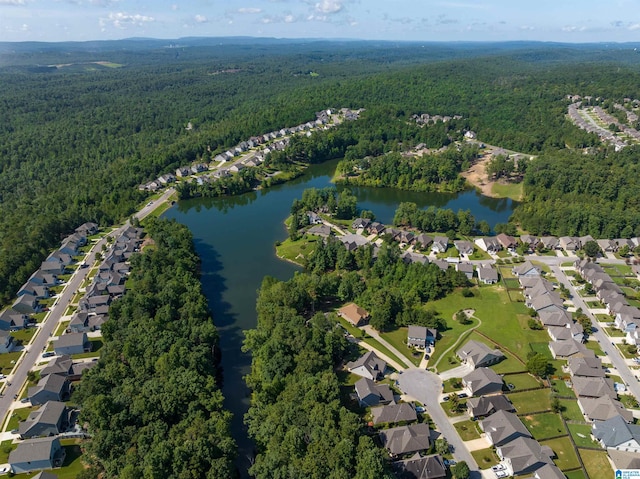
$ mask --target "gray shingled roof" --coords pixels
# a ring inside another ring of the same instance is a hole
[[[398,404],[393,404],[372,408],[371,413],[373,417],[373,424],[390,423],[397,423],[403,421],[411,422],[417,420],[417,415],[413,404],[405,403]]]
[[[48,461],[51,457],[51,453],[53,442],[59,439],[52,437],[42,438],[26,440],[18,444],[18,447],[10,453],[8,462],[11,464],[42,461]]]
[[[407,454],[428,449],[430,446],[430,430],[428,424],[423,423],[382,430],[379,434],[381,441],[386,449],[393,455]]]
[[[614,448],[619,445],[634,439],[640,444],[640,426],[627,423],[625,419],[619,414],[607,420],[594,422],[592,429],[593,436],[600,441],[606,448]]]

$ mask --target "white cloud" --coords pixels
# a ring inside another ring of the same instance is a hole
[[[116,28],[123,29],[129,26],[142,26],[143,24],[155,21],[153,17],[137,14],[130,14],[122,12],[112,12],[106,17],[102,17],[99,22],[101,27],[111,25]]]
[[[18,6],[25,5],[27,4],[26,0],[0,0],[0,5],[7,5]]]
[[[531,31],[535,30],[535,27],[526,25],[522,25],[521,27],[520,25],[520,30],[525,31]]]
[[[337,13],[343,9],[342,0],[322,0],[315,4],[316,11],[321,13],[328,14]]]
[[[260,8],[242,7],[237,10],[237,13],[244,14],[257,14],[262,12],[262,9]]]
[[[630,30],[632,31],[639,30],[640,28],[640,23],[635,23],[637,24],[632,24],[627,27],[629,31]]]
[[[197,13],[194,17],[194,21],[197,23],[206,23],[208,22],[208,18],[206,16],[198,14]]]
[[[574,32],[581,32],[586,30],[586,26],[585,28],[584,26],[580,27],[572,25],[569,25],[562,27],[562,31],[571,33]]]

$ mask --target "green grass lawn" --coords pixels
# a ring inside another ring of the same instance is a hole
[[[633,395],[629,394],[620,394],[619,397],[620,402],[623,404],[625,408],[630,409],[638,409],[639,407],[638,401],[636,399]]]
[[[68,439],[66,440],[61,440],[61,443],[65,449],[66,455],[63,465],[60,469],[56,469],[55,473],[59,479],[75,479],[80,472],[84,469],[84,465],[82,461],[82,451],[80,445],[80,441],[76,439]]]
[[[601,452],[588,450],[579,450],[580,455],[586,470],[590,478],[604,478],[613,477],[613,470],[607,458],[607,453],[604,451]]]
[[[560,470],[569,470],[579,468],[580,466],[579,460],[568,436],[541,442],[539,444],[549,446],[554,451],[557,457],[554,461]],[[598,477],[597,475],[592,477]]]
[[[581,412],[577,402],[577,400],[560,399],[560,403],[562,408],[561,414],[568,420],[578,421],[580,422],[585,421],[584,417]]]
[[[55,336],[59,336],[62,335],[68,326],[70,322],[71,321],[62,321],[58,326],[55,333],[54,334]]]
[[[586,477],[585,477],[584,473],[581,468],[576,470],[568,472],[564,472],[565,476],[569,479],[590,479]]]
[[[0,354],[0,370],[4,375],[8,374],[12,370],[14,366],[16,361],[18,360],[22,353],[20,352],[12,352],[8,353]]]
[[[462,386],[460,378],[453,378],[446,380],[444,383],[443,393],[450,393],[454,391],[461,390]]]
[[[532,412],[545,411],[550,410],[551,405],[550,400],[550,389],[540,389],[538,390],[507,394],[511,401],[519,414],[524,414]]]
[[[3,463],[7,463],[10,452],[16,448],[18,444],[12,444],[12,440],[8,440],[6,441],[2,441],[0,444],[0,463],[5,464]]]
[[[453,424],[455,428],[458,432],[463,441],[467,441],[480,438],[480,433],[478,432],[477,421],[468,420]]]
[[[486,449],[482,449],[470,452],[476,461],[480,469],[487,469],[499,463],[499,459],[492,448],[488,448]]]
[[[403,361],[390,351],[377,340],[368,336],[365,338],[363,335],[364,331],[360,329],[355,327],[344,318],[338,317],[339,323],[353,336],[361,340],[367,344],[378,350],[382,353],[385,354],[397,362],[401,365],[406,363]],[[74,358],[76,357],[74,354]]]
[[[100,350],[103,346],[103,342],[101,338],[90,338],[92,345],[92,351],[84,353],[71,355],[72,359],[78,359],[96,357],[100,355]]]
[[[575,398],[575,394],[572,389],[566,384],[564,380],[558,380],[552,380],[552,386],[556,391],[559,396]]]
[[[548,334],[542,330],[538,331],[530,330],[527,325],[529,316],[523,302],[511,302],[505,289],[500,286],[472,287],[474,297],[466,298],[458,291],[438,301],[431,302],[427,305],[441,313],[451,328],[443,333],[443,339],[438,342],[436,350],[436,360],[441,352],[456,341],[468,326],[462,327],[456,327],[451,319],[456,312],[461,309],[471,308],[475,310],[475,316],[481,320],[482,324],[478,329],[497,343],[502,345],[512,351],[521,359],[526,362],[526,354],[530,351],[529,344],[536,342],[548,342]],[[442,361],[437,367],[444,366],[447,361]]]
[[[36,332],[36,327],[31,327],[16,331],[11,334],[15,339],[21,341],[23,345],[27,345],[32,339]]]
[[[625,276],[635,278],[636,276],[633,271],[630,265],[622,264],[610,265],[612,264],[608,264],[602,266],[602,267],[606,273],[613,277],[616,276]]]
[[[504,382],[508,384],[512,384],[516,387],[512,391],[516,391],[524,389],[528,389],[535,388],[543,386],[536,378],[531,375],[527,373],[517,374],[508,375],[504,376]]]
[[[538,441],[557,436],[566,434],[561,417],[557,413],[553,413],[545,413],[525,416],[521,416],[520,418],[532,435]]]
[[[288,238],[284,240],[281,244],[276,246],[276,254],[280,257],[299,264],[303,264],[305,260],[316,248],[317,242],[322,239],[318,236],[305,234],[298,241],[292,241]]]
[[[603,328],[607,335],[611,336],[612,337],[625,337],[626,335],[624,332],[616,328],[606,327],[604,328]]]
[[[406,343],[407,339],[408,329],[407,327],[402,327],[394,331],[383,333],[381,333],[381,337],[387,341],[408,359],[412,363],[418,367],[424,355],[424,351],[419,351],[413,348],[409,348]]]
[[[584,424],[567,424],[569,429],[572,437],[574,441],[578,447],[601,447],[598,443],[592,440],[590,435],[591,433],[591,426]]]
[[[487,253],[476,247],[474,247],[474,249],[473,253],[469,257],[470,260],[490,260],[491,256]]]
[[[493,184],[491,189],[493,194],[499,197],[504,198],[509,198],[515,201],[521,201],[523,196],[523,182],[517,183],[509,183],[505,184],[497,182]]]
[[[596,355],[597,356],[605,356],[605,354],[600,347],[598,341],[594,340],[590,340],[585,343],[586,348],[592,350]]]
[[[6,431],[10,431],[18,428],[20,422],[26,420],[27,416],[35,409],[31,407],[27,407],[25,408],[18,408],[13,410],[12,414],[7,426]]]

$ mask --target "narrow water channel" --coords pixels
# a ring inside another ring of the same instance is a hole
[[[252,441],[248,437],[243,422],[243,417],[249,406],[249,392],[242,378],[250,371],[251,357],[241,351],[244,331],[256,326],[255,304],[257,291],[265,275],[269,275],[284,280],[292,276],[297,267],[275,257],[274,242],[285,239],[287,234],[282,221],[288,216],[292,201],[301,196],[304,189],[314,187],[320,188],[329,186],[337,161],[311,166],[303,176],[293,181],[262,192],[249,193],[235,197],[180,201],[163,215],[188,226],[193,234],[196,248],[202,260],[202,283],[220,335],[224,384],[225,407],[234,414],[232,430],[239,448],[238,466],[243,476],[248,478],[247,471],[253,451]],[[515,205],[509,200],[498,200],[484,197],[473,191],[457,194],[430,194],[407,192],[390,189],[354,188],[360,208],[373,210],[380,222],[391,223],[394,212],[401,201],[413,201],[420,207],[434,206],[470,210],[477,220],[486,220],[491,225],[507,221]]]

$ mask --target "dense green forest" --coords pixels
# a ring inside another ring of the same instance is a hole
[[[310,162],[343,156],[353,160],[408,148],[423,140],[409,120],[412,114],[423,113],[463,116],[465,128],[473,129],[487,143],[528,153],[549,153],[541,162],[562,170],[565,154],[552,155],[558,150],[595,145],[595,137],[573,126],[565,117],[568,93],[612,98],[640,98],[636,59],[623,48],[604,51],[599,47],[542,46],[537,44],[477,45],[428,45],[428,49],[407,45],[367,43],[309,43],[302,45],[238,40],[216,45],[195,41],[191,47],[171,48],[132,40],[121,44],[108,42],[97,45],[29,45],[3,46],[3,66],[0,70],[0,108],[4,117],[0,127],[0,303],[5,305],[63,235],[89,219],[105,226],[129,216],[147,196],[135,186],[192,161],[206,159],[248,137],[313,119],[315,112],[325,108],[367,108],[361,120],[350,122],[328,133],[293,142],[285,158]],[[522,208],[516,216],[525,224],[542,223],[538,230],[563,230],[539,219],[549,212]],[[609,215],[602,216],[601,231],[625,229],[611,226]],[[84,63],[106,60],[123,66],[119,69]],[[71,64],[72,66],[37,68],[33,65]],[[534,169],[526,185],[537,185]],[[189,121],[195,128],[184,129]]]
[[[88,422],[91,439],[86,446],[87,462],[97,465],[85,476],[95,479],[101,469],[107,476],[125,479],[156,478],[194,479],[203,478],[231,478],[236,476],[234,462],[236,448],[229,429],[230,413],[222,409],[223,398],[216,379],[218,372],[214,353],[218,338],[199,280],[199,259],[194,249],[191,234],[187,228],[174,222],[155,220],[148,222],[147,230],[154,243],[133,258],[128,294],[111,305],[109,321],[103,325],[103,345],[100,362],[85,375],[74,396],[81,406],[82,421]]]

